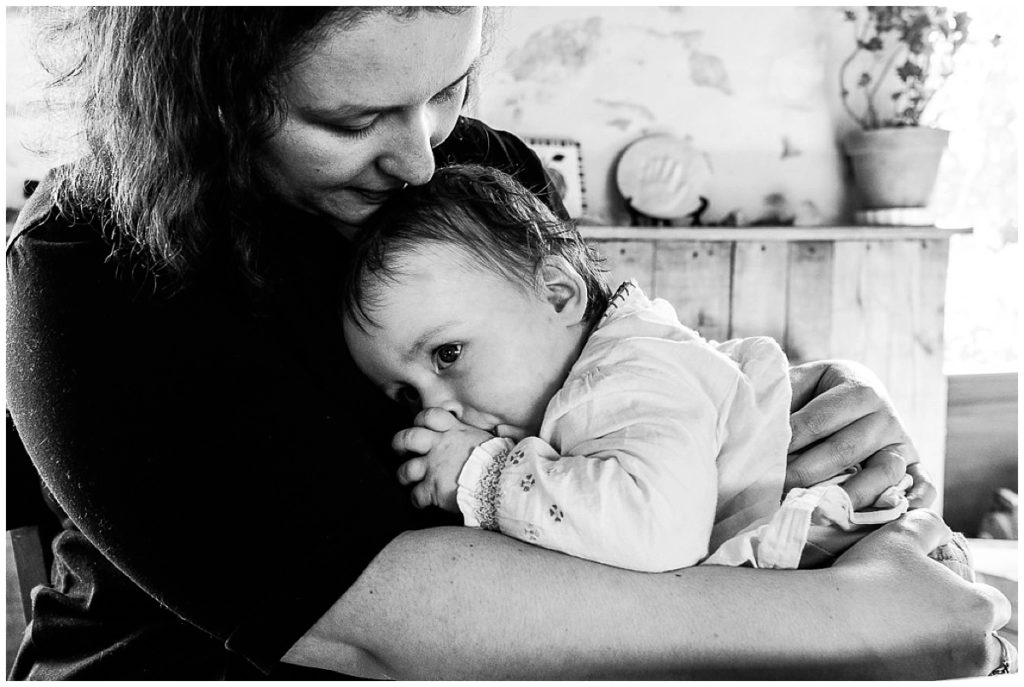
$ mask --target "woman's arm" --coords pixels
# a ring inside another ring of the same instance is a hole
[[[907,472],[914,477],[914,485],[907,495],[912,507],[926,507],[935,499],[936,491],[880,380],[865,366],[851,361],[818,361],[791,367],[790,378],[793,391],[791,420],[792,434],[785,488],[805,487],[828,479],[853,466],[860,465],[862,470],[843,485],[857,509],[870,505],[882,491],[894,484]]]
[[[1009,618],[1009,602],[993,589],[967,582],[924,556],[949,533],[931,512],[917,511],[869,536],[843,556],[834,568],[812,571],[770,571],[707,566],[660,574],[637,573],[604,566],[537,548],[490,532],[448,528],[406,533],[385,548],[358,580],[282,659],[287,662],[376,677],[407,679],[772,678],[902,678],[925,679],[988,674],[999,662],[999,646],[986,633],[1003,625]]]

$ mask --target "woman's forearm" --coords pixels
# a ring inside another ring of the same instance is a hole
[[[547,551],[494,534],[470,529],[446,528],[407,533],[385,548],[359,579],[282,660],[373,677],[444,679],[499,679],[857,677],[946,677],[957,671],[947,656],[951,650],[969,651],[976,664],[985,649],[982,639],[965,648],[963,637],[954,637],[954,625],[971,629],[981,621],[955,617],[957,600],[940,587],[957,584],[945,578],[932,590],[932,580],[856,579],[870,573],[903,577],[892,560],[864,568],[782,572],[707,566],[660,574],[630,572]],[[945,607],[921,609],[927,594],[941,594]],[[904,593],[922,585],[929,593],[908,597]],[[931,564],[933,577],[947,571],[931,561],[912,561]],[[965,663],[963,674],[979,674]]]

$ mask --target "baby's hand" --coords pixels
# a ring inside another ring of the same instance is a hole
[[[449,412],[439,408],[427,408],[419,413],[415,419],[415,426],[398,432],[393,439],[392,448],[401,455],[410,453],[419,455],[399,466],[398,479],[404,485],[419,482],[412,490],[413,503],[420,508],[433,505],[455,513],[459,512],[456,498],[458,477],[465,463],[475,448],[493,437],[490,433],[462,422]]]

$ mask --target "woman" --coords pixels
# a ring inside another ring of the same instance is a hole
[[[945,535],[943,525],[923,511],[867,539],[830,570],[787,573],[710,568],[658,575],[625,573],[464,528],[428,527],[451,522],[417,513],[395,479],[388,442],[403,420],[356,372],[344,347],[334,297],[348,237],[397,186],[425,182],[438,162],[478,162],[502,167],[539,192],[546,184],[539,163],[518,140],[460,116],[481,50],[483,16],[478,9],[91,8],[75,27],[84,62],[67,67],[86,87],[84,106],[89,155],[43,184],[23,213],[8,248],[8,399],[22,441],[68,523],[55,542],[54,586],[40,590],[13,677],[139,678],[296,677],[299,666],[373,677],[529,677],[764,676],[770,665],[781,675],[935,676],[985,674],[999,662],[1000,643],[986,635],[1009,617],[1006,600],[987,588],[970,586],[923,556]],[[823,363],[795,369],[793,484],[811,483],[867,458],[854,499],[865,504],[913,458],[909,442],[870,375],[855,368]],[[927,503],[930,486],[921,478],[916,495]]]

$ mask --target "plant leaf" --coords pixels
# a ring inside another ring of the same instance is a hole
[[[922,79],[924,73],[920,66],[909,60],[907,60],[895,70],[901,80],[905,82],[913,78]]]

